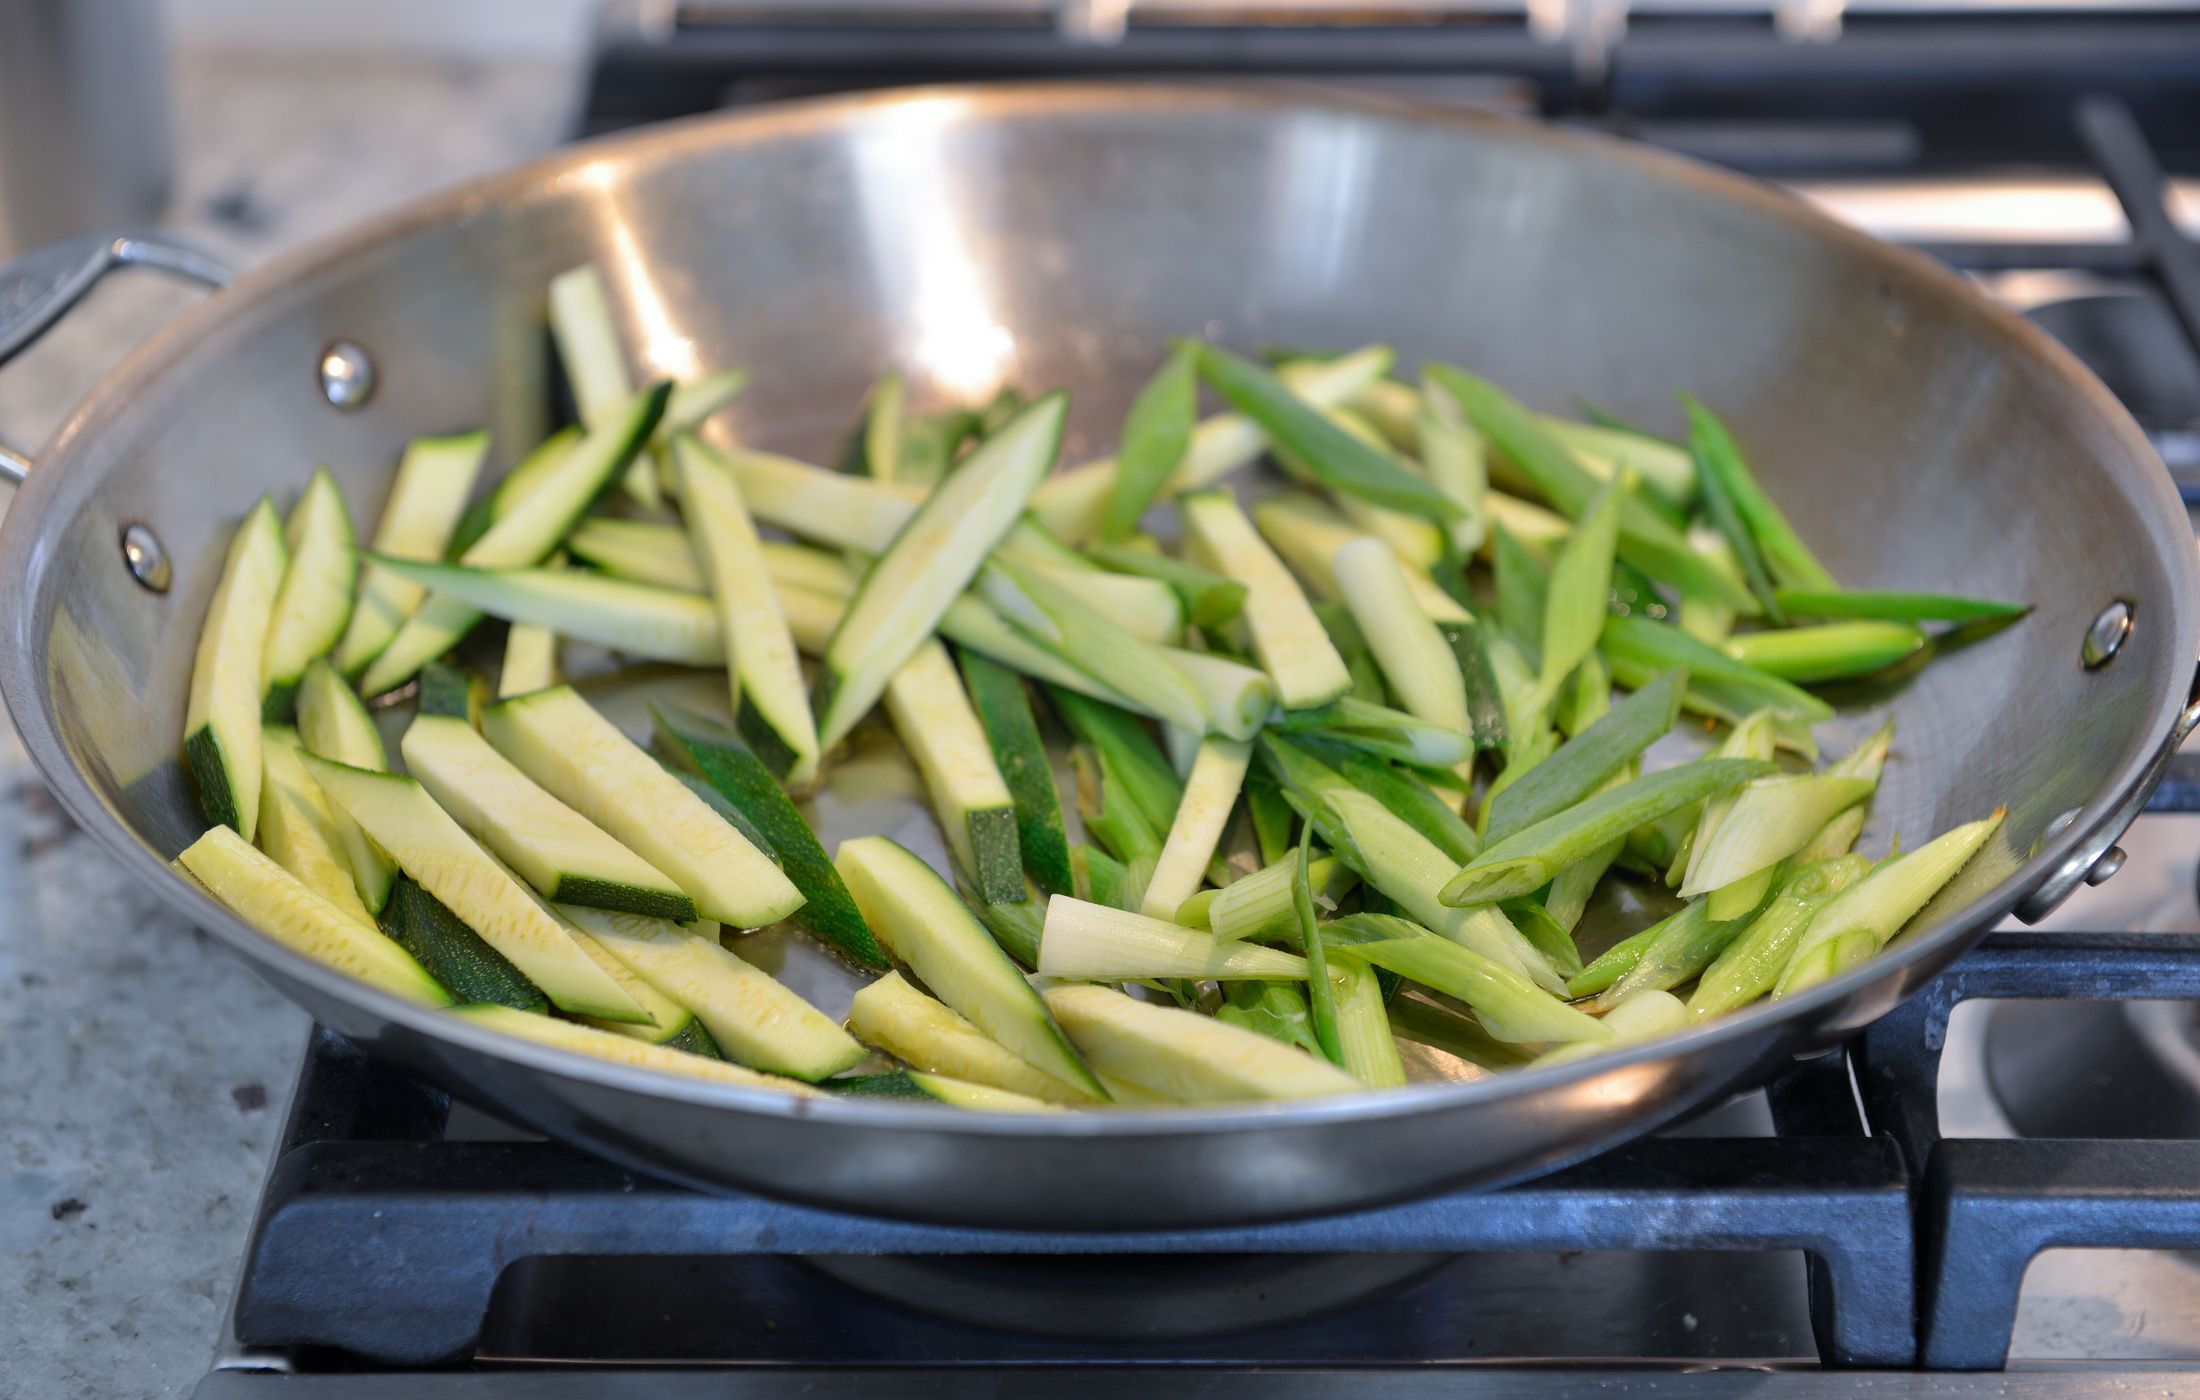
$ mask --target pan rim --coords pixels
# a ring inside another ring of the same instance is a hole
[[[1575,158],[1634,166],[1882,263],[1942,309],[1983,324],[2072,388],[2138,460],[2154,460],[2153,448],[2113,394],[2053,339],[1922,254],[1878,241],[1775,189],[1695,161],[1611,138],[1486,113],[1433,111],[1397,101],[1282,84],[1095,82],[946,85],[808,99],[747,111],[707,114],[583,142],[505,171],[433,193],[269,260],[166,326],[121,361],[66,415],[0,526],[0,609],[12,644],[0,659],[0,689],[32,760],[69,812],[140,881],[239,952],[406,1030],[537,1074],[704,1107],[870,1128],[903,1128],[995,1139],[1202,1137],[1251,1127],[1303,1130],[1420,1114],[1568,1086],[1752,1036],[1775,1021],[1799,1020],[1978,936],[2060,866],[2137,791],[2183,703],[2174,690],[2076,820],[2050,838],[1984,895],[1843,975],[1787,1002],[1767,1002],[1657,1041],[1579,1061],[1476,1078],[1311,1100],[1061,1115],[987,1115],[891,1101],[789,1096],[631,1068],[501,1035],[364,985],[280,944],[174,874],[87,779],[63,740],[33,662],[43,539],[36,525],[73,473],[68,468],[140,391],[187,357],[210,328],[231,323],[304,280],[421,228],[461,220],[500,200],[609,170],[620,178],[693,149],[729,149],[886,116],[922,104],[953,106],[977,121],[1095,111],[1290,111],[1474,132],[1491,140],[1559,145]],[[2200,656],[2200,558],[2181,550],[2167,610],[2184,656]],[[2165,474],[2132,486],[2181,512]]]

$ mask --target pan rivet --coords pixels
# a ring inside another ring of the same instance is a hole
[[[375,390],[377,377],[372,359],[362,347],[351,341],[332,342],[324,351],[319,361],[319,376],[324,396],[331,405],[342,411],[354,411],[364,406]]]
[[[2112,845],[2097,858],[2085,875],[2085,883],[2090,886],[2099,886],[2116,874],[2125,863],[2126,854],[2121,847]]]
[[[133,523],[124,528],[121,535],[121,549],[129,572],[140,585],[155,593],[166,593],[172,580],[171,566],[164,547],[150,529],[141,524]]]
[[[2102,610],[2089,626],[2082,642],[2081,653],[2084,666],[2090,670],[2103,666],[2116,655],[2133,630],[2133,605],[2123,600],[2117,600]]]

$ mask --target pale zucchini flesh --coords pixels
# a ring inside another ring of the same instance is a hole
[[[483,713],[483,730],[488,739],[532,779],[677,883],[704,916],[734,927],[757,927],[789,916],[802,904],[802,896],[769,858],[566,685],[499,702]]]
[[[756,519],[820,544],[876,555],[884,552],[926,499],[924,488],[832,472],[795,459],[745,449],[728,454],[728,464],[750,512]]]
[[[309,665],[297,693],[298,733],[306,751],[353,767],[376,771],[388,770],[387,754],[373,719],[357,696],[326,660],[317,660]],[[341,808],[332,808],[332,818],[360,897],[369,912],[379,916],[387,903],[397,867]]]
[[[1352,687],[1350,673],[1293,576],[1263,541],[1233,499],[1223,493],[1195,493],[1180,501],[1188,549],[1200,556],[1199,562],[1244,584],[1248,591],[1240,623],[1247,633],[1253,652],[1274,683],[1278,704],[1287,709],[1307,708],[1334,700]]]
[[[944,645],[929,640],[896,673],[886,689],[886,705],[897,734],[917,766],[952,854],[987,903],[1016,902],[1024,898],[1021,847],[1014,802],[990,743]]]
[[[860,837],[842,843],[835,864],[870,928],[891,953],[910,968],[934,995],[975,1024],[981,1031],[1041,1071],[1101,1099],[1106,1094],[1056,1025],[1030,984],[949,886],[916,856],[884,837]]]
[[[1353,1092],[1362,1086],[1350,1075],[1335,1066],[1258,1033],[1192,1012],[1143,1002],[1104,986],[1074,983],[1047,990],[1044,1001],[1068,1035],[1098,1072],[1180,1104],[1299,1098]]]
[[[512,1008],[477,1004],[453,1010],[451,1014],[476,1025],[552,1048],[617,1064],[743,1088],[768,1090],[805,1098],[819,1092],[807,1084],[713,1059]]]
[[[716,607],[734,709],[745,721],[761,725],[788,761],[780,766],[785,782],[799,790],[815,783],[820,747],[796,647],[753,521],[721,457],[692,436],[682,435],[673,445],[690,539]]]
[[[446,811],[545,898],[560,904],[592,906],[684,922],[698,918],[696,906],[676,883],[531,780],[462,719],[422,715],[414,720],[400,744],[408,769]]]
[[[561,1010],[613,1020],[645,1022],[646,1014],[614,979],[604,972],[537,901],[535,896],[471,839],[415,780],[350,767],[309,755],[306,768],[334,805],[345,810],[404,870],[539,987]]]
[[[391,570],[435,589],[429,608],[443,602],[463,605],[473,612],[544,629],[635,658],[699,666],[718,666],[725,654],[717,616],[706,597],[578,570],[544,567],[491,569],[385,560]]]
[[[807,1081],[820,1080],[853,1066],[865,1056],[861,1045],[833,1021],[762,970],[721,946],[716,937],[695,933],[668,921],[595,909],[571,908],[561,911],[631,971],[699,1018],[725,1056],[751,1068]]]
[[[1173,920],[1178,906],[1200,888],[1241,790],[1252,752],[1251,741],[1211,737],[1200,741],[1177,810],[1143,900],[1142,911],[1153,920]]]
[[[264,643],[287,561],[287,546],[271,501],[264,497],[249,512],[231,540],[199,639],[188,697],[183,746],[185,762],[195,780],[207,820],[233,828],[249,843],[257,829],[263,772],[260,742]]]
[[[847,1027],[860,1040],[898,1058],[916,1069],[993,1087],[1046,1102],[1065,1105],[1088,1105],[1097,1102],[1093,1095],[1046,1074],[984,1034],[974,1024],[938,1000],[918,990],[896,973],[889,973],[857,992],[851,1003]]]
[[[994,433],[938,485],[865,575],[824,656],[816,707],[822,746],[836,745],[876,702],[892,676],[934,630],[944,613],[974,578],[985,557],[1016,520],[1058,453],[1067,399],[1058,392],[1039,399]]]
[[[178,857],[178,863],[219,901],[265,934],[292,949],[380,989],[425,1005],[450,1005],[451,997],[410,955],[369,923],[339,909],[223,825],[211,828]]]
[[[263,728],[261,743],[264,769],[258,844],[276,862],[326,900],[365,923],[372,924],[375,918],[362,902],[326,799],[307,773],[300,756],[300,742],[294,730],[269,724]]]
[[[584,264],[552,279],[548,291],[550,325],[580,419],[591,431],[609,421],[634,392],[622,342],[601,273],[593,264]],[[643,508],[654,509],[663,503],[652,462],[639,454],[626,468],[624,488]]]
[[[516,623],[509,627],[498,679],[497,698],[506,698],[559,684],[558,635],[553,629],[537,624]]]
[[[340,488],[325,467],[314,472],[284,527],[288,562],[276,599],[263,649],[263,713],[272,722],[287,722],[291,716],[295,690],[309,661],[329,652],[344,634],[352,609],[359,557],[352,525]]]
[[[686,530],[669,524],[605,516],[591,516],[581,520],[567,540],[566,550],[574,557],[616,578],[692,593],[707,593],[708,586]]]
[[[487,455],[489,436],[485,429],[443,437],[414,439],[404,452],[370,547],[377,554],[410,559],[441,559],[453,537]],[[346,677],[357,677],[382,650],[425,598],[424,589],[383,569],[369,559],[361,569],[358,593],[349,622],[332,655],[333,665]]]

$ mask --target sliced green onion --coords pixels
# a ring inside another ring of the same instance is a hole
[[[1342,517],[1324,501],[1300,492],[1287,492],[1259,501],[1251,511],[1260,535],[1315,596],[1331,600],[1341,599],[1341,591],[1331,566],[1336,550],[1367,532]],[[1441,623],[1471,619],[1471,613],[1422,570],[1406,567],[1406,582],[1424,611]]]
[[[1799,851],[1834,815],[1866,798],[1876,785],[1869,780],[1818,775],[1785,775],[1753,781],[1736,793],[1723,819],[1707,839],[1698,837],[1680,894],[1688,899],[1765,870]]]
[[[1450,498],[1382,452],[1341,429],[1260,364],[1207,344],[1199,348],[1200,375],[1238,410],[1260,426],[1279,447],[1296,458],[1324,484],[1380,505],[1444,523],[1461,517],[1464,512]]]
[[[1560,923],[1545,906],[1532,899],[1507,901],[1503,910],[1528,943],[1538,951],[1560,977],[1570,977],[1583,971],[1582,960],[1569,927]]]
[[[1385,915],[1359,914],[1325,924],[1321,931],[1323,941],[1427,988],[1461,1000],[1474,1009],[1488,1033],[1500,1040],[1514,1043],[1599,1041],[1610,1039],[1610,1031],[1594,1018],[1570,1006],[1508,966],[1443,937],[1410,920]]]
[[[1587,799],[1673,727],[1688,678],[1685,671],[1667,671],[1641,687],[1573,739],[1569,739],[1519,780],[1508,785],[1490,805],[1484,840],[1494,843],[1559,813]]]
[[[1479,853],[1482,843],[1472,828],[1446,800],[1413,773],[1392,766],[1349,745],[1311,733],[1277,734],[1268,743],[1292,747],[1312,757],[1352,786],[1376,798],[1389,811],[1416,829],[1448,856],[1463,863]]]
[[[1150,829],[1156,833],[1168,831],[1183,793],[1183,784],[1145,726],[1127,712],[1060,689],[1050,689],[1050,696],[1064,723],[1080,741],[1091,746],[1108,764],[1115,781],[1122,785],[1125,797],[1134,804]]]
[[[1318,1058],[1323,1052],[1314,1034],[1311,1014],[1303,983],[1284,981],[1232,980],[1221,984],[1225,1003],[1214,1011],[1215,1019],[1247,1029],[1303,1051]]]
[[[1512,970],[1550,993],[1562,991],[1565,980],[1491,901],[1474,908],[1451,907],[1439,898],[1447,879],[1459,868],[1442,852],[1371,797],[1347,786],[1329,791],[1316,815],[1324,836],[1338,856],[1357,869],[1366,882],[1436,934]]]
[[[1493,530],[1493,563],[1497,624],[1528,656],[1540,656],[1543,619],[1548,607],[1549,580],[1545,567],[1501,524]]]
[[[1591,499],[1551,569],[1538,643],[1539,653],[1536,709],[1546,709],[1569,674],[1596,648],[1608,609],[1618,523],[1618,504],[1627,479],[1605,483]]]
[[[1528,893],[1542,886],[1558,872],[1655,817],[1774,770],[1772,763],[1716,758],[1648,774],[1614,790],[1589,799],[1491,845],[1444,887],[1441,898],[1446,905],[1463,906],[1491,903]]]
[[[1775,999],[1795,995],[1831,977],[1885,945],[1962,869],[1998,828],[2006,811],[1998,807],[1989,817],[1959,826],[1912,852],[1886,859],[1817,914],[1804,934],[1774,988]]]
[[[1281,712],[1276,721],[1283,729],[1316,731],[1380,756],[1423,769],[1448,771],[1473,756],[1472,738],[1462,730],[1429,723],[1403,711],[1346,696],[1319,708]]]
[[[1425,386],[1413,421],[1422,464],[1431,483],[1461,506],[1462,516],[1448,527],[1449,542],[1462,555],[1471,555],[1481,548],[1489,528],[1487,445],[1480,433],[1468,425],[1455,400],[1440,390]]]
[[[1783,588],[1775,591],[1782,608],[1797,616],[1831,619],[1866,619],[1909,622],[1938,621],[1957,623],[2024,616],[2032,605],[1966,597],[1913,592],[1797,589]]]
[[[1776,745],[1772,712],[1759,710],[1736,723],[1705,756],[1714,759],[1772,759]],[[1693,829],[1680,843],[1674,863],[1667,873],[1667,885],[1678,888],[1692,863],[1696,846],[1710,838],[1720,826],[1738,793],[1728,791],[1699,804]]]
[[[1479,1070],[1492,1073],[1522,1065],[1528,1057],[1519,1047],[1490,1036],[1474,1018],[1415,993],[1400,992],[1386,1005],[1394,1036],[1447,1054]]]
[[[1178,468],[1188,448],[1196,412],[1198,343],[1181,340],[1133,401],[1122,428],[1112,488],[1102,526],[1103,539],[1119,540],[1135,532],[1140,518],[1159,495]]]
[[[1385,704],[1390,697],[1382,672],[1366,639],[1350,609],[1341,603],[1324,603],[1314,604],[1315,613],[1352,677],[1348,696],[1373,704]]]
[[[1690,454],[1678,445],[1636,429],[1604,423],[1581,423],[1550,416],[1540,416],[1538,421],[1553,436],[1572,450],[1576,460],[1594,475],[1608,479],[1628,466],[1640,473],[1643,483],[1675,502],[1686,505],[1698,489],[1698,477]]]
[[[1916,653],[1926,644],[1922,633],[1906,623],[1874,621],[1847,621],[1740,634],[1728,638],[1722,649],[1730,656],[1764,673],[1793,682],[1828,681],[1872,674]]]
[[[1800,867],[1784,881],[1774,898],[1702,972],[1687,1007],[1691,1019],[1700,1020],[1726,1014],[1760,998],[1770,991],[1791,957],[1795,947],[1816,914],[1842,890],[1863,877],[1871,864],[1861,856],[1846,855]]]
[[[1543,1065],[1569,1062],[1629,1045],[1646,1043],[1678,1032],[1687,1026],[1686,1007],[1676,998],[1663,990],[1647,990],[1616,1006],[1603,1017],[1602,1023],[1611,1033],[1611,1039],[1601,1044],[1574,1043],[1556,1048],[1538,1057],[1533,1063]]]
[[[1147,978],[1233,979],[1244,978],[1300,980],[1309,975],[1306,957],[1253,943],[1218,941],[1209,933],[1061,894],[1049,899],[1036,970],[1043,976],[1099,981],[1118,981]]]
[[[1325,945],[1312,896],[1311,864],[1312,823],[1302,829],[1294,863],[1291,893],[1298,942],[1304,953],[1307,970],[1309,1004],[1316,1038],[1325,1059],[1342,1066],[1343,1057],[1334,987],[1330,980]]]
[[[1286,852],[1279,860],[1218,890],[1201,892],[1212,897],[1204,905],[1205,923],[1218,942],[1267,939],[1288,934],[1296,924],[1291,888],[1296,876],[1296,852]],[[1332,913],[1337,902],[1358,883],[1358,875],[1332,855],[1313,860],[1309,875],[1319,912]],[[1189,901],[1179,907],[1178,922],[1188,922],[1197,912]]]
[[[1682,667],[1690,674],[1685,706],[1732,722],[1765,707],[1806,726],[1832,717],[1832,706],[1797,687],[1754,668],[1674,627],[1637,616],[1606,618],[1600,644],[1618,682],[1636,688],[1660,672]]]
[[[1838,586],[1757,482],[1724,424],[1694,397],[1684,394],[1681,399],[1690,419],[1692,451],[1706,484],[1714,478],[1745,524],[1776,583],[1828,592]]]
[[[1198,691],[1156,647],[1129,634],[1056,578],[1027,567],[1012,559],[997,557],[985,563],[979,578],[979,592],[1018,628],[1059,652],[1165,722],[1196,732],[1205,731],[1208,714]]]
[[[1800,864],[1849,853],[1860,835],[1870,806],[1868,797],[1833,817],[1796,853],[1795,860]],[[1860,743],[1848,754],[1824,769],[1824,776],[1831,778],[1857,778],[1870,782],[1876,790],[1893,737],[1894,722],[1891,718],[1880,729]]]
[[[1568,997],[1581,998],[1605,991],[1633,968],[1647,950],[1662,934],[1675,915],[1671,915],[1615,944],[1589,963],[1581,972],[1568,979],[1565,990]]]
[[[1698,597],[1682,597],[1676,610],[1675,621],[1684,632],[1712,646],[1720,644],[1732,633],[1735,620],[1734,610],[1722,603]],[[1727,572],[1738,584],[1743,582],[1741,564],[1724,536],[1699,524],[1690,528],[1688,535],[1689,544],[1713,566]]]
[[[1370,965],[1341,951],[1327,960],[1327,974],[1336,1011],[1341,1066],[1372,1089],[1399,1088],[1407,1084],[1404,1067],[1391,1029],[1378,976]]]

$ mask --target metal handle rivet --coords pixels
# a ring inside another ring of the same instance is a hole
[[[354,411],[364,406],[375,391],[377,377],[373,361],[366,351],[354,342],[337,340],[324,350],[319,363],[319,376],[323,394],[331,405],[342,411]]]
[[[2125,600],[2116,600],[2102,610],[2087,628],[2081,647],[2082,664],[2089,670],[2103,666],[2115,656],[2130,635],[2133,628],[2134,612],[2132,605]]]
[[[142,524],[132,523],[124,528],[121,535],[121,549],[127,568],[134,579],[142,586],[155,593],[165,593],[172,583],[172,568],[164,547],[150,529]]]
[[[2127,855],[2121,847],[2112,845],[2099,856],[2088,870],[2084,880],[2088,886],[2099,886],[2115,875],[2124,865]]]

